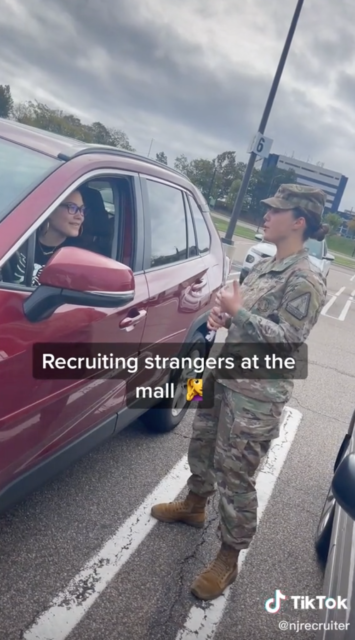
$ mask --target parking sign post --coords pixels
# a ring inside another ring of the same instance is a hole
[[[272,141],[264,136],[265,129],[269,118],[282,74],[287,58],[302,8],[304,0],[298,0],[296,8],[274,78],[257,133],[253,141],[249,150],[250,156],[234,206],[226,234],[222,241],[225,245],[233,246],[233,236],[237,221],[241,211],[244,199],[250,180],[254,166],[257,157],[268,157],[269,150],[265,156],[265,151],[271,148]]]

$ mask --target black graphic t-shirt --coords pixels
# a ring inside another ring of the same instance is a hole
[[[31,286],[39,286],[39,278],[45,266],[55,252],[71,242],[65,241],[57,246],[52,247],[44,245],[39,242],[36,245]],[[14,270],[14,282],[18,284],[24,284],[25,280],[26,266],[26,255],[21,247],[18,253],[18,257],[16,266]]]

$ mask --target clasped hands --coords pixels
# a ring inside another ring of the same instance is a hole
[[[219,291],[216,297],[216,305],[212,310],[209,316],[207,324],[209,330],[217,331],[219,329],[225,326],[226,318],[227,316],[234,317],[241,307],[242,309],[243,303],[239,285],[237,281],[233,281],[232,292],[225,287]]]

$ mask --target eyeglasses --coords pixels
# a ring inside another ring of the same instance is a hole
[[[85,216],[86,212],[86,208],[84,205],[80,206],[76,205],[75,203],[68,202],[64,203],[63,203],[59,206],[64,207],[68,210],[69,214],[73,215],[73,216],[79,213],[84,216]]]

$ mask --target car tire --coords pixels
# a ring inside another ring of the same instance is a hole
[[[170,381],[179,386],[179,396],[176,395],[174,399],[169,398],[164,399],[142,416],[141,420],[152,432],[159,433],[168,433],[175,429],[180,423],[185,415],[190,403],[185,400],[183,406],[178,408],[176,406],[178,399],[181,403],[184,396],[184,381],[185,377],[192,377],[186,375],[186,371],[178,370]],[[189,343],[189,350],[183,355],[186,357],[206,357],[207,352],[209,345],[207,346],[205,337],[202,333],[196,332]],[[203,374],[199,373],[196,375],[201,378]]]
[[[329,552],[336,505],[336,501],[333,495],[331,487],[330,487],[322,510],[317,529],[315,539],[315,548],[318,558],[322,565],[326,564]]]
[[[245,278],[245,276],[244,276],[241,274],[240,273],[239,280],[239,284],[242,284]]]

